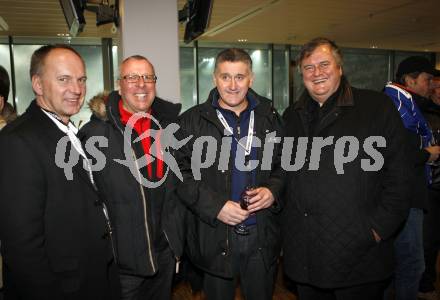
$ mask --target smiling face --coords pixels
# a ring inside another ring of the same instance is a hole
[[[140,59],[130,58],[121,65],[121,78],[119,82],[120,86],[119,93],[121,95],[124,109],[132,113],[143,112],[147,112],[151,106],[156,94],[156,82],[144,82],[142,77],[135,82],[128,82],[124,77],[131,75],[155,75],[154,69],[150,62],[144,59]]]
[[[61,118],[63,122],[67,123],[72,115],[78,113],[83,104],[86,91],[86,80],[85,67],[80,57],[73,52],[67,49],[58,48],[52,50],[47,54],[40,72],[32,76],[32,86],[36,96],[37,104],[44,109],[54,112]]]
[[[219,105],[224,108],[233,111],[238,114],[247,107],[246,95],[253,82],[253,74],[249,65],[240,61],[235,62],[225,61],[220,63],[219,63],[214,73],[214,82],[220,95]]]
[[[337,62],[333,54],[330,46],[326,44],[317,47],[309,56],[304,58],[301,62],[301,71],[304,84],[310,95],[314,100],[320,103],[324,103],[338,88],[340,84],[342,73],[342,68]]]

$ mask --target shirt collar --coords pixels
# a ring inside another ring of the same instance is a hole
[[[41,108],[42,112],[46,114],[60,130],[66,134],[67,134],[69,130],[73,132],[76,135],[78,132],[78,130],[70,120],[68,124],[69,125],[65,125],[57,115],[56,117],[56,114],[52,112],[44,110],[45,109]]]

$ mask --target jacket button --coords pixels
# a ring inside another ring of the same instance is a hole
[[[308,215],[307,211],[306,213],[305,211],[304,216],[307,217]]]

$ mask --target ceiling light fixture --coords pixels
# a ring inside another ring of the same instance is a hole
[[[247,42],[247,39],[238,39],[238,42]]]

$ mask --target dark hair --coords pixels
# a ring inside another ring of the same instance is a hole
[[[83,59],[79,53],[74,49],[71,47],[67,45],[61,44],[56,44],[54,45],[46,45],[39,48],[32,54],[30,68],[30,76],[31,80],[34,75],[41,74],[45,61],[46,58],[51,51],[57,49],[63,49],[71,51],[79,57],[84,65],[85,65],[85,63]]]
[[[301,73],[301,64],[304,59],[309,57],[315,50],[318,47],[323,45],[327,45],[331,48],[333,56],[335,59],[337,64],[342,68],[343,64],[343,57],[340,49],[336,44],[335,42],[327,38],[321,37],[317,37],[304,44],[301,49],[297,59],[297,64],[300,71]]]
[[[224,50],[223,50],[218,54],[216,58],[214,72],[216,71],[219,64],[223,62],[242,62],[248,65],[251,71],[252,69],[252,60],[248,53],[244,50],[239,48],[229,48]]]
[[[8,99],[8,97],[10,89],[10,81],[9,76],[5,68],[0,65],[0,96],[3,96],[5,100],[5,103]]]

